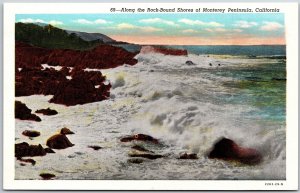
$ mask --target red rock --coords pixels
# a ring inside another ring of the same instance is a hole
[[[42,156],[46,155],[46,151],[44,149],[40,144],[38,145],[29,145],[29,144],[25,142],[21,142],[23,143],[15,144],[15,157],[19,158],[23,157],[27,157],[27,156],[31,157],[36,156]]]
[[[233,140],[225,138],[223,138],[217,142],[214,146],[208,157],[211,158],[215,158],[219,159],[228,160],[238,161],[242,163],[251,165],[260,163],[262,160],[262,155],[256,150],[251,148],[247,148],[241,147],[234,142]]]
[[[47,173],[41,173],[40,175],[43,179],[44,180],[50,180],[55,177],[57,177],[53,174]]]
[[[106,85],[102,84],[99,88],[95,88],[95,87],[92,82],[85,77],[76,77],[64,82],[61,82],[58,86],[57,90],[53,97],[49,102],[53,103],[62,104],[69,106],[94,102],[104,100],[108,98],[110,94],[109,90],[110,90],[111,85]]]
[[[128,136],[120,139],[122,140],[119,141],[124,142],[129,142],[135,140],[145,141],[150,142],[157,144],[159,143],[159,141],[151,136],[143,134],[134,134],[136,135]]]
[[[106,77],[102,75],[103,74],[99,71],[87,71],[79,70],[75,69],[77,70],[72,70],[71,74],[72,78],[76,79],[77,78],[85,78],[91,81],[93,85],[100,85],[105,81]]]
[[[31,112],[32,110],[28,108],[25,104],[19,101],[15,101],[15,118],[23,120],[30,120],[39,122],[42,120],[39,117],[34,114],[31,114]]]
[[[60,134],[58,134],[54,135],[47,140],[46,145],[51,148],[56,149],[63,149],[74,146],[74,144],[72,144],[66,136],[68,134],[75,134],[67,128],[62,128]]]
[[[36,137],[40,136],[40,132],[32,130],[26,130],[21,133],[25,136],[32,137]]]
[[[59,113],[55,110],[53,110],[49,108],[45,109],[40,109],[34,112],[37,113],[41,113],[41,114],[50,116],[51,115],[55,115]]]
[[[100,45],[92,49],[83,51],[66,49],[48,49],[37,47],[32,46],[25,43],[20,42],[16,42],[16,67],[31,67],[38,66],[41,64],[46,64],[54,66],[58,66],[78,67],[82,69],[89,68],[93,68],[102,69],[113,68],[125,64],[133,65],[137,63],[137,60],[133,57],[138,53],[133,53],[129,52],[122,48],[109,45]]]
[[[188,55],[187,50],[173,49],[160,46],[161,47],[155,46],[143,46],[141,49],[140,53],[146,54],[149,53],[158,53],[166,55],[185,56],[187,56]]]

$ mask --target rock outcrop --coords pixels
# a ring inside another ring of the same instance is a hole
[[[15,145],[15,157],[19,158],[24,157],[42,156],[46,155],[47,152],[45,150],[42,146],[41,144],[37,145],[29,145],[28,143],[24,142],[16,144]]]
[[[262,156],[258,151],[254,149],[241,147],[234,142],[233,140],[225,138],[222,138],[215,144],[212,150],[209,154],[208,157],[213,159],[214,158],[226,160],[229,160],[238,161],[242,163],[252,165],[260,163],[262,160]]]
[[[183,153],[185,154],[180,155],[179,159],[198,159],[197,154],[193,153],[189,154],[187,153]]]
[[[125,64],[133,65],[137,63],[137,60],[133,57],[138,53],[133,53],[129,52],[122,48],[104,44],[98,46],[92,49],[83,51],[79,50],[63,49],[49,49],[38,47],[33,46],[22,42],[16,42],[16,68],[31,67],[38,67],[42,64],[46,64],[54,66],[58,66],[76,67],[81,69],[90,68],[104,69],[113,68]]]
[[[135,140],[143,141],[147,142],[151,142],[157,144],[159,143],[158,139],[156,139],[151,136],[143,134],[135,134],[135,135],[124,137],[119,140],[122,142],[129,142]]]
[[[188,54],[187,50],[173,49],[160,46],[143,46],[141,49],[140,53],[144,54],[151,53],[158,53],[166,55],[184,56],[185,56],[189,55]]]
[[[28,108],[25,104],[19,101],[15,101],[15,118],[23,120],[28,120],[40,122],[41,121],[40,117],[39,117],[36,115],[31,113],[32,110]]]

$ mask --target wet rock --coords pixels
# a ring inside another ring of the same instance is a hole
[[[20,162],[31,163],[33,165],[37,164],[36,163],[36,161],[30,158],[28,159],[24,159],[19,157],[19,158],[16,159],[20,161]]]
[[[152,151],[148,150],[143,147],[138,145],[135,145],[130,148],[140,151],[145,152],[155,153]]]
[[[134,135],[121,138],[121,140],[119,141],[124,142],[129,142],[135,140],[143,141],[147,142],[151,142],[157,144],[159,143],[158,139],[156,139],[151,136],[143,134],[136,134]]]
[[[55,177],[57,177],[53,174],[49,173],[41,173],[40,176],[41,178],[42,176],[43,180],[50,180]]]
[[[75,77],[77,78],[72,78],[72,79],[65,82],[63,82],[59,84],[56,92],[53,97],[49,102],[60,104],[65,104],[63,105],[69,106],[88,103],[105,100],[105,99],[109,98],[111,85],[109,84],[110,85],[101,84],[99,88],[95,88],[95,84],[94,86],[92,82],[85,77]]]
[[[102,149],[102,147],[95,145],[92,145],[88,146],[88,147],[93,149],[97,151],[97,150]]]
[[[184,56],[187,56],[188,55],[187,50],[173,49],[161,46],[142,46],[141,51],[140,49],[140,53],[144,54],[151,53],[158,53],[166,55]]]
[[[45,109],[40,109],[34,112],[36,113],[40,113],[44,115],[48,115],[49,116],[58,114],[59,113],[55,110],[53,110],[49,108]]]
[[[48,153],[55,153],[55,151],[54,151],[50,148],[45,148],[45,151]]]
[[[139,158],[135,159],[128,159],[127,161],[128,163],[139,164],[144,162],[144,160],[142,159],[137,159]]]
[[[140,157],[144,158],[151,159],[151,160],[160,158],[164,157],[163,155],[148,153],[130,153],[129,156],[132,157]]]
[[[195,65],[195,63],[193,63],[193,62],[189,60],[190,61],[186,61],[185,64],[188,65]]]
[[[46,145],[51,148],[54,149],[63,149],[74,146],[74,144],[72,144],[66,136],[68,134],[74,134],[73,132],[66,128],[62,128],[60,134],[58,134],[54,135],[47,140]]]
[[[32,137],[36,137],[40,136],[40,132],[32,130],[26,130],[21,133],[25,136]]]
[[[37,47],[24,43],[20,42],[16,42],[16,59],[16,67],[36,67],[42,64],[47,64],[53,66],[58,66],[56,65],[71,67],[77,67],[82,69],[89,68],[105,69],[112,68],[125,64],[133,65],[137,63],[137,60],[134,58],[137,53],[133,53],[129,52],[122,48],[104,44],[98,46],[92,49],[83,51],[78,50],[62,49],[48,49]]]
[[[39,117],[34,114],[31,113],[32,110],[28,108],[25,104],[19,101],[15,101],[15,118],[23,120],[28,120],[40,122],[42,120]]]
[[[258,151],[254,149],[241,147],[234,142],[233,140],[225,138],[221,138],[217,143],[216,142],[212,150],[209,154],[208,157],[212,159],[214,158],[218,159],[229,160],[238,161],[242,163],[251,165],[258,164],[262,161],[262,156]]]
[[[212,66],[212,63],[209,63],[209,66]]]
[[[29,144],[25,142],[21,142],[23,143],[15,144],[15,157],[19,158],[24,157],[42,156],[46,155],[46,151],[45,150],[41,145],[42,144],[36,145],[29,145]]]
[[[180,155],[179,159],[198,159],[197,154],[193,153],[189,154],[187,153],[183,153],[185,154]]]

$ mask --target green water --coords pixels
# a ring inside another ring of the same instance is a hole
[[[261,64],[253,66],[253,65],[238,67],[228,67],[227,69],[223,69],[216,72],[215,71],[216,75],[226,77],[231,77],[233,81],[226,81],[222,84],[228,88],[234,89],[234,94],[230,97],[225,97],[222,99],[229,103],[234,104],[243,104],[252,106],[258,109],[250,113],[251,116],[255,116],[270,120],[285,122],[286,110],[286,66],[285,61],[281,61],[276,63]]]

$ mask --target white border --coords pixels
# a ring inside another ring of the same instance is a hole
[[[6,3],[4,6],[4,70],[4,103],[4,116],[3,123],[4,127],[3,136],[3,189],[9,189],[22,190],[26,189],[31,190],[108,190],[297,190],[298,188],[298,3],[171,3],[150,4],[134,3],[119,4],[99,3],[78,3],[74,4],[64,3]],[[50,181],[36,180],[14,180],[15,169],[14,162],[14,141],[15,133],[14,107],[14,68],[15,64],[14,59],[14,32],[15,14],[30,13],[110,13],[110,8],[114,7],[118,8],[125,7],[135,8],[142,7],[150,7],[154,8],[158,7],[169,8],[180,7],[187,8],[204,7],[224,8],[232,7],[245,8],[254,8],[258,7],[263,8],[280,8],[280,11],[285,14],[286,37],[287,47],[287,120],[286,145],[287,149],[286,180],[277,181],[251,180],[229,181],[231,180],[161,180],[98,180],[54,180]],[[283,183],[283,186],[266,186],[265,182]]]

